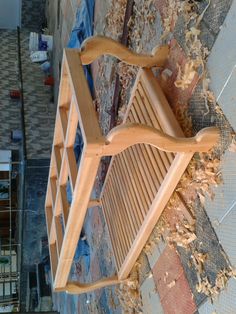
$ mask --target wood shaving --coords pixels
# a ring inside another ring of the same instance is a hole
[[[116,289],[116,292],[121,305],[124,312],[128,314],[135,314],[142,313],[142,303],[141,299],[140,288],[138,280],[139,276],[138,275],[138,264],[137,262],[131,273],[130,278],[129,280],[124,282],[125,283],[120,284],[120,287]]]
[[[194,78],[197,73],[196,70],[198,66],[199,65],[195,62],[197,61],[189,60],[188,60],[185,65],[184,68],[183,73],[180,66],[178,64],[178,73],[177,78],[174,84],[175,84],[176,87],[181,89],[184,90],[188,88],[191,84]]]
[[[194,226],[189,225],[185,223],[184,223],[180,225],[178,224],[176,224],[176,230],[174,231],[172,230],[170,234],[167,236],[167,240],[169,244],[170,245],[174,245],[172,244],[179,246],[179,247],[188,248],[190,243],[191,243],[197,238],[196,235],[193,230],[194,230]]]
[[[202,253],[200,252],[194,251],[194,252],[191,256],[191,258],[195,267],[196,271],[201,275],[203,273],[204,269],[204,264],[207,259],[207,254]]]
[[[233,277],[235,278],[235,272],[236,271],[231,268],[227,269],[224,269],[219,271],[216,277],[215,283],[213,284],[210,283],[208,278],[207,277],[201,278],[202,277],[198,276],[199,283],[196,286],[196,288],[199,293],[203,293],[209,297],[213,300],[217,297],[222,290],[226,288],[229,279]]]

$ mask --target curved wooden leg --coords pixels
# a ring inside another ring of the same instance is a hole
[[[119,153],[131,146],[137,144],[149,144],[161,150],[169,152],[183,152],[188,153],[201,152],[205,152],[212,148],[219,141],[220,135],[219,129],[215,127],[211,127],[205,128],[199,132],[197,134],[195,137],[188,138],[184,138],[174,137],[164,133],[163,132],[152,127],[140,124],[135,123],[126,124],[120,125],[111,130],[106,137],[107,143],[104,147],[102,152],[103,156],[107,155],[111,156]]]
[[[76,282],[68,282],[66,286],[62,288],[56,288],[55,290],[56,292],[65,291],[70,294],[79,294],[86,293],[105,287],[119,284],[125,281],[120,281],[117,276],[113,276],[111,277],[102,279],[97,281],[93,283],[88,284]]]
[[[82,64],[86,65],[91,63],[100,56],[108,54],[117,58],[131,65],[134,65],[142,67],[148,67],[157,66],[162,67],[166,61],[169,53],[169,48],[166,44],[166,46],[157,47],[153,49],[152,54],[148,55],[140,54],[133,52],[123,45],[113,39],[101,36],[95,36],[89,38],[85,40],[81,48],[80,56]]]

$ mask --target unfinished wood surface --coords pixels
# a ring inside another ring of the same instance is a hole
[[[205,129],[193,138],[185,138],[167,101],[155,78],[149,69],[140,70],[133,90],[123,124],[113,129],[107,136],[107,154],[115,155],[112,159],[104,185],[101,198],[106,219],[111,234],[114,255],[117,260],[118,270],[118,278],[123,281],[129,274],[173,192],[195,151],[208,151],[219,139],[218,129],[214,128]],[[119,211],[122,215],[121,223],[126,237],[125,243],[114,226],[114,222],[109,217],[116,217]],[[116,247],[125,247],[125,259],[123,252]],[[117,199],[111,204],[106,200]]]
[[[133,52],[127,48],[127,47],[112,39],[101,36],[95,36],[85,40],[82,46],[80,56],[81,54],[81,60],[83,64],[90,64],[99,57],[103,55],[109,55],[114,56],[119,59],[131,65],[134,65],[142,67],[146,67],[157,66],[162,67],[165,63],[167,59],[169,51],[168,45],[159,47],[153,49],[152,55],[144,55]]]
[[[102,136],[88,86],[84,74],[82,63],[89,63],[103,53],[112,54],[126,62],[143,66],[150,66],[154,64],[163,65],[166,59],[168,51],[167,47],[161,47],[158,53],[154,52],[152,56],[140,56],[129,51],[119,44],[108,39],[98,37],[87,41],[81,52],[75,49],[66,49],[64,54],[54,136],[45,205],[50,252],[53,284],[55,291],[67,291],[71,293],[85,293],[109,285],[117,284],[127,278],[145,244],[181,177],[195,151],[206,151],[216,143],[219,137],[219,131],[215,128],[204,129],[193,138],[185,138],[166,99],[151,70],[145,69],[139,71],[132,93],[127,112],[123,124],[113,129],[106,137]],[[117,270],[117,274],[113,277],[101,279],[97,282],[85,284],[71,282],[69,276],[74,256],[88,207],[102,206],[111,241]],[[91,194],[102,156],[113,156],[101,194],[100,199],[92,199]],[[79,165],[77,165],[74,150],[74,144],[77,132],[81,133],[83,144]],[[72,201],[69,205],[67,192],[68,187],[71,187]],[[187,218],[191,220],[190,212]]]
[[[95,154],[100,147],[105,145],[105,140],[101,134],[89,89],[84,74],[79,54],[72,50],[66,50],[64,56],[62,67],[61,81],[56,119],[51,161],[46,200],[46,211],[48,234],[50,238],[50,250],[53,279],[53,285],[55,289],[65,287],[67,283],[75,251],[83,224],[85,215],[89,204],[98,205],[100,202],[90,201],[90,197],[100,160]],[[82,135],[84,144],[79,169],[78,169],[73,148],[78,127],[79,125]],[[72,198],[72,204],[68,202],[66,190],[67,185],[71,186]]]

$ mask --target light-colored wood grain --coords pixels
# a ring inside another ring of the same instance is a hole
[[[71,294],[75,294],[88,293],[95,290],[103,288],[109,286],[120,284],[121,282],[122,281],[118,280],[117,276],[113,276],[111,277],[102,279],[96,282],[94,282],[90,284],[84,284],[76,282],[68,282],[66,286],[63,290],[59,289],[56,289],[57,292],[64,291]]]
[[[169,152],[176,152],[189,153],[198,151],[201,152],[206,152],[210,150],[219,140],[220,136],[219,129],[215,127],[209,127],[202,130],[198,132],[196,136],[191,138],[176,138],[166,134],[152,127],[143,124],[143,125],[132,123],[130,124],[126,124],[120,125],[112,129],[106,137],[107,141],[107,145],[103,148],[103,155],[111,156],[112,155],[116,155],[120,153],[129,147],[138,144],[143,143],[151,145],[161,150]]]
[[[110,55],[115,57],[131,65],[134,65],[142,67],[146,67],[157,66],[162,67],[165,63],[167,59],[169,51],[169,47],[167,46],[156,47],[153,51],[151,55],[144,55],[135,53],[130,50],[125,46],[112,39],[101,36],[94,36],[85,40],[81,49],[81,53],[80,53],[82,64],[90,64],[99,57],[103,55]]]
[[[119,270],[118,274],[118,278],[122,280],[128,276],[131,271],[134,264],[142,250],[152,231],[160,216],[164,209],[164,208],[172,194],[182,175],[184,171],[189,163],[193,155],[192,153],[185,153],[183,154],[178,154],[175,159],[159,190],[153,201],[148,213],[142,225],[130,250],[122,266]]]
[[[145,244],[195,151],[208,151],[219,139],[219,131],[215,128],[208,128],[201,131],[193,138],[185,138],[167,101],[151,70],[147,69],[140,70],[137,76],[123,124],[110,131],[106,137],[102,136],[87,82],[85,78],[82,63],[89,63],[99,56],[104,53],[114,55],[126,62],[148,67],[154,65],[162,66],[166,60],[168,52],[168,48],[164,46],[150,55],[138,55],[128,50],[121,45],[109,39],[98,37],[87,40],[82,51],[74,49],[66,49],[64,54],[52,152],[45,206],[50,251],[53,285],[55,291],[66,291],[70,293],[84,293],[110,285],[116,284],[128,278],[129,274]],[[117,276],[102,279],[94,283],[84,284],[68,281],[75,252],[88,208],[95,206],[102,206],[107,227],[109,232],[117,270]],[[113,156],[109,167],[100,198],[96,199],[91,198],[92,190],[102,156]],[[83,145],[79,166],[75,163],[74,144],[78,126],[82,135]],[[68,204],[67,185],[71,185],[72,195],[72,203]],[[185,215],[188,220],[192,219],[191,213],[183,203],[186,209]],[[180,201],[184,203],[180,195]]]

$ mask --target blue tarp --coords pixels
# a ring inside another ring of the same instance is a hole
[[[85,39],[92,36],[93,34],[93,28],[94,12],[95,0],[82,0],[80,5],[77,11],[76,17],[76,21],[72,31],[68,45],[67,44],[68,48],[80,48],[82,44]],[[84,67],[85,70],[85,74],[88,81],[91,92],[93,92],[93,81],[90,73],[90,69],[89,65]]]

